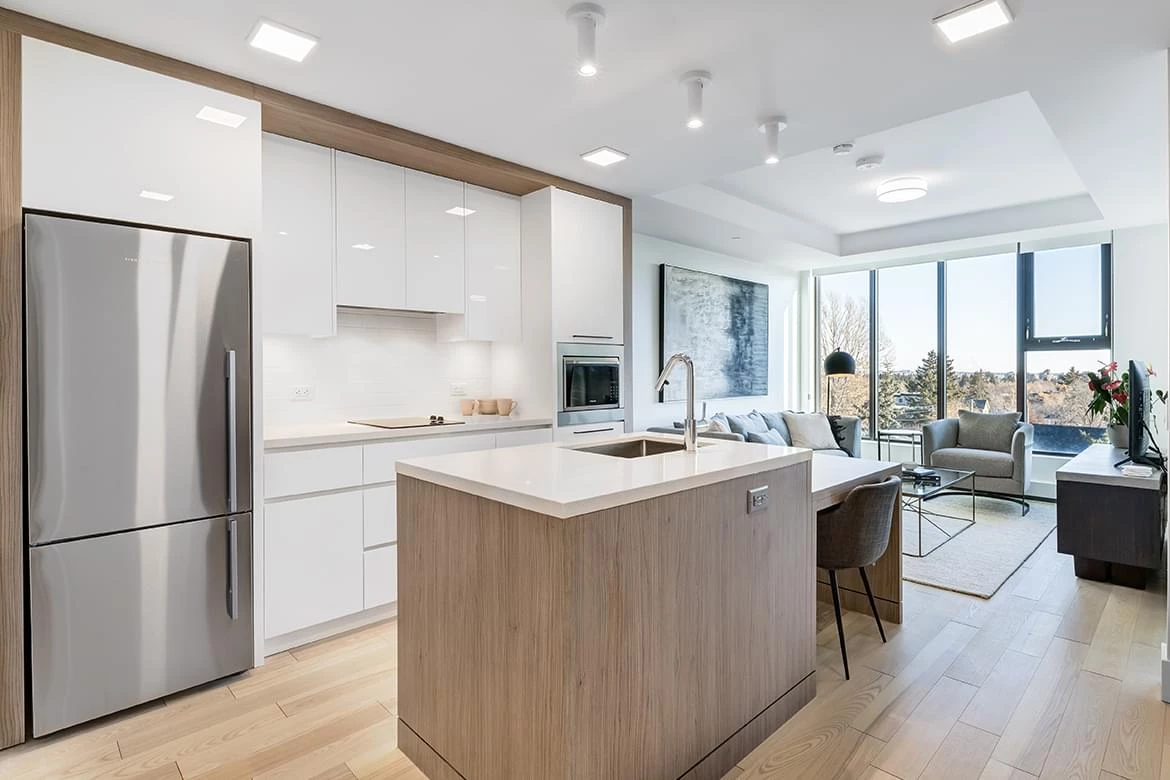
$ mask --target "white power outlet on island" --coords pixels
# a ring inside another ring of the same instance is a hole
[[[467,392],[467,384],[463,382],[452,382],[450,386],[450,396],[466,396]]]
[[[292,386],[290,397],[294,401],[311,401],[314,397],[314,387],[307,385]]]

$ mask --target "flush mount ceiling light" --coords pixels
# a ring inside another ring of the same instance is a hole
[[[1008,24],[1013,21],[1013,16],[1005,0],[980,0],[933,19],[933,22],[952,44],[957,42]]]
[[[765,135],[766,150],[764,163],[771,165],[777,164],[780,160],[779,143],[779,133],[787,127],[786,119],[782,116],[772,116],[762,120],[759,126],[759,131]]]
[[[232,128],[237,128],[246,120],[245,116],[211,106],[204,105],[196,115],[198,119]]]
[[[622,152],[612,148],[603,146],[581,155],[582,160],[604,167],[620,162],[627,159],[628,155]]]
[[[146,199],[164,202],[168,202],[174,199],[174,195],[170,194],[147,190],[140,190],[139,197]]]
[[[351,248],[363,251],[368,251],[374,249],[374,245],[366,243],[353,244]]]
[[[927,193],[927,184],[925,180],[919,177],[901,177],[884,181],[876,188],[876,194],[879,201],[887,203],[899,203],[911,201],[924,197]]]
[[[832,150],[834,155],[841,156],[846,156],[851,154],[854,149],[854,143],[842,143],[834,146]]]
[[[880,155],[873,155],[865,157],[859,159],[856,164],[856,169],[859,171],[867,171],[875,169],[881,166],[885,159]]]
[[[574,5],[567,10],[566,17],[577,29],[577,73],[584,77],[591,77],[597,74],[596,39],[596,30],[605,19],[604,9],[596,3],[585,2]]]
[[[261,18],[247,40],[252,47],[301,63],[317,45],[317,41],[314,37],[280,24]]]
[[[705,88],[711,81],[711,75],[708,71],[694,70],[683,74],[679,82],[687,88],[688,100],[688,109],[686,126],[691,129],[699,129],[704,125],[703,112],[703,92]]]
[[[475,209],[470,209],[458,206],[446,210],[447,214],[464,217],[476,213]]]

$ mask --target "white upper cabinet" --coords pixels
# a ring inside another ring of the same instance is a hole
[[[269,134],[265,134],[263,140],[263,233],[254,250],[257,263],[261,266],[263,324],[265,333],[310,336],[326,336],[335,334],[333,174],[333,150]]]
[[[412,310],[463,314],[464,310],[465,284],[464,274],[465,226],[464,186],[462,182],[407,169],[405,173],[406,211],[406,308]]]
[[[440,337],[449,340],[468,340],[518,343],[521,339],[521,202],[518,197],[468,184],[465,190],[465,207],[470,212],[465,219],[466,239],[466,286],[465,315],[454,315],[442,318],[438,330]]]
[[[22,192],[23,206],[252,239],[259,232],[261,170],[260,107],[257,102],[24,36],[22,40]],[[237,128],[196,118],[205,107],[231,114]]]
[[[336,173],[336,213],[337,305],[402,310],[406,305],[405,223],[405,176],[402,167],[338,151],[335,155]]]
[[[552,192],[551,226],[552,323],[554,340],[558,342],[575,341],[622,344],[624,331],[623,276],[623,212],[620,206],[554,188]]]

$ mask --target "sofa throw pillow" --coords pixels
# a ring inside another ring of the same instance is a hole
[[[764,420],[768,428],[779,433],[786,443],[791,443],[790,433],[785,423],[781,412],[758,412]]]
[[[741,415],[727,415],[726,418],[731,432],[739,434],[746,439],[748,433],[766,431],[768,428],[762,416],[757,412]]]
[[[979,413],[966,410],[958,410],[959,428],[957,443],[959,447],[1005,452],[1010,452],[1012,439],[1021,415],[1017,412],[994,414]]]
[[[792,446],[808,448],[814,450],[834,450],[840,448],[826,415],[818,413],[800,413],[784,412],[783,417],[790,433]]]
[[[840,415],[829,415],[827,418],[837,443],[838,448],[843,452],[850,457],[855,457],[854,454],[847,449],[844,443],[846,439],[846,432]]]
[[[783,438],[779,432],[770,428],[762,432],[750,432],[747,436],[748,442],[783,446],[787,446],[788,442]]]
[[[730,433],[732,432],[725,414],[720,412],[712,415],[708,422],[707,432],[714,433]]]

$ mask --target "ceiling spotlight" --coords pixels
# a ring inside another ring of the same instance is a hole
[[[832,150],[833,154],[839,156],[845,156],[851,154],[854,148],[854,144],[850,143],[842,143],[834,146]]]
[[[703,92],[705,88],[711,81],[711,75],[708,71],[694,70],[683,74],[679,82],[687,87],[688,101],[688,110],[686,126],[691,129],[697,129],[702,127],[704,123],[703,116]]]
[[[581,155],[582,160],[604,167],[620,162],[628,158],[627,154],[612,148],[604,146]]]
[[[1004,0],[978,0],[978,1],[933,19],[933,22],[947,38],[949,42],[954,43],[1011,23],[1013,19],[1011,11]]]
[[[927,184],[925,180],[919,177],[901,177],[882,182],[876,189],[876,194],[879,201],[887,203],[900,203],[914,200],[924,197],[927,193]]]
[[[784,116],[772,116],[762,120],[758,130],[765,135],[766,147],[765,163],[771,165],[777,164],[780,160],[779,143],[779,133],[788,127]]]
[[[297,62],[302,62],[317,45],[317,40],[306,34],[268,20],[261,19],[253,30],[248,41],[251,46]]]
[[[874,155],[861,158],[856,162],[856,169],[859,171],[867,171],[875,169],[881,166],[885,159],[880,155]]]
[[[580,76],[591,77],[597,74],[596,41],[596,29],[605,19],[605,11],[599,4],[588,2],[582,2],[574,5],[567,10],[566,18],[577,27],[577,71]]]

